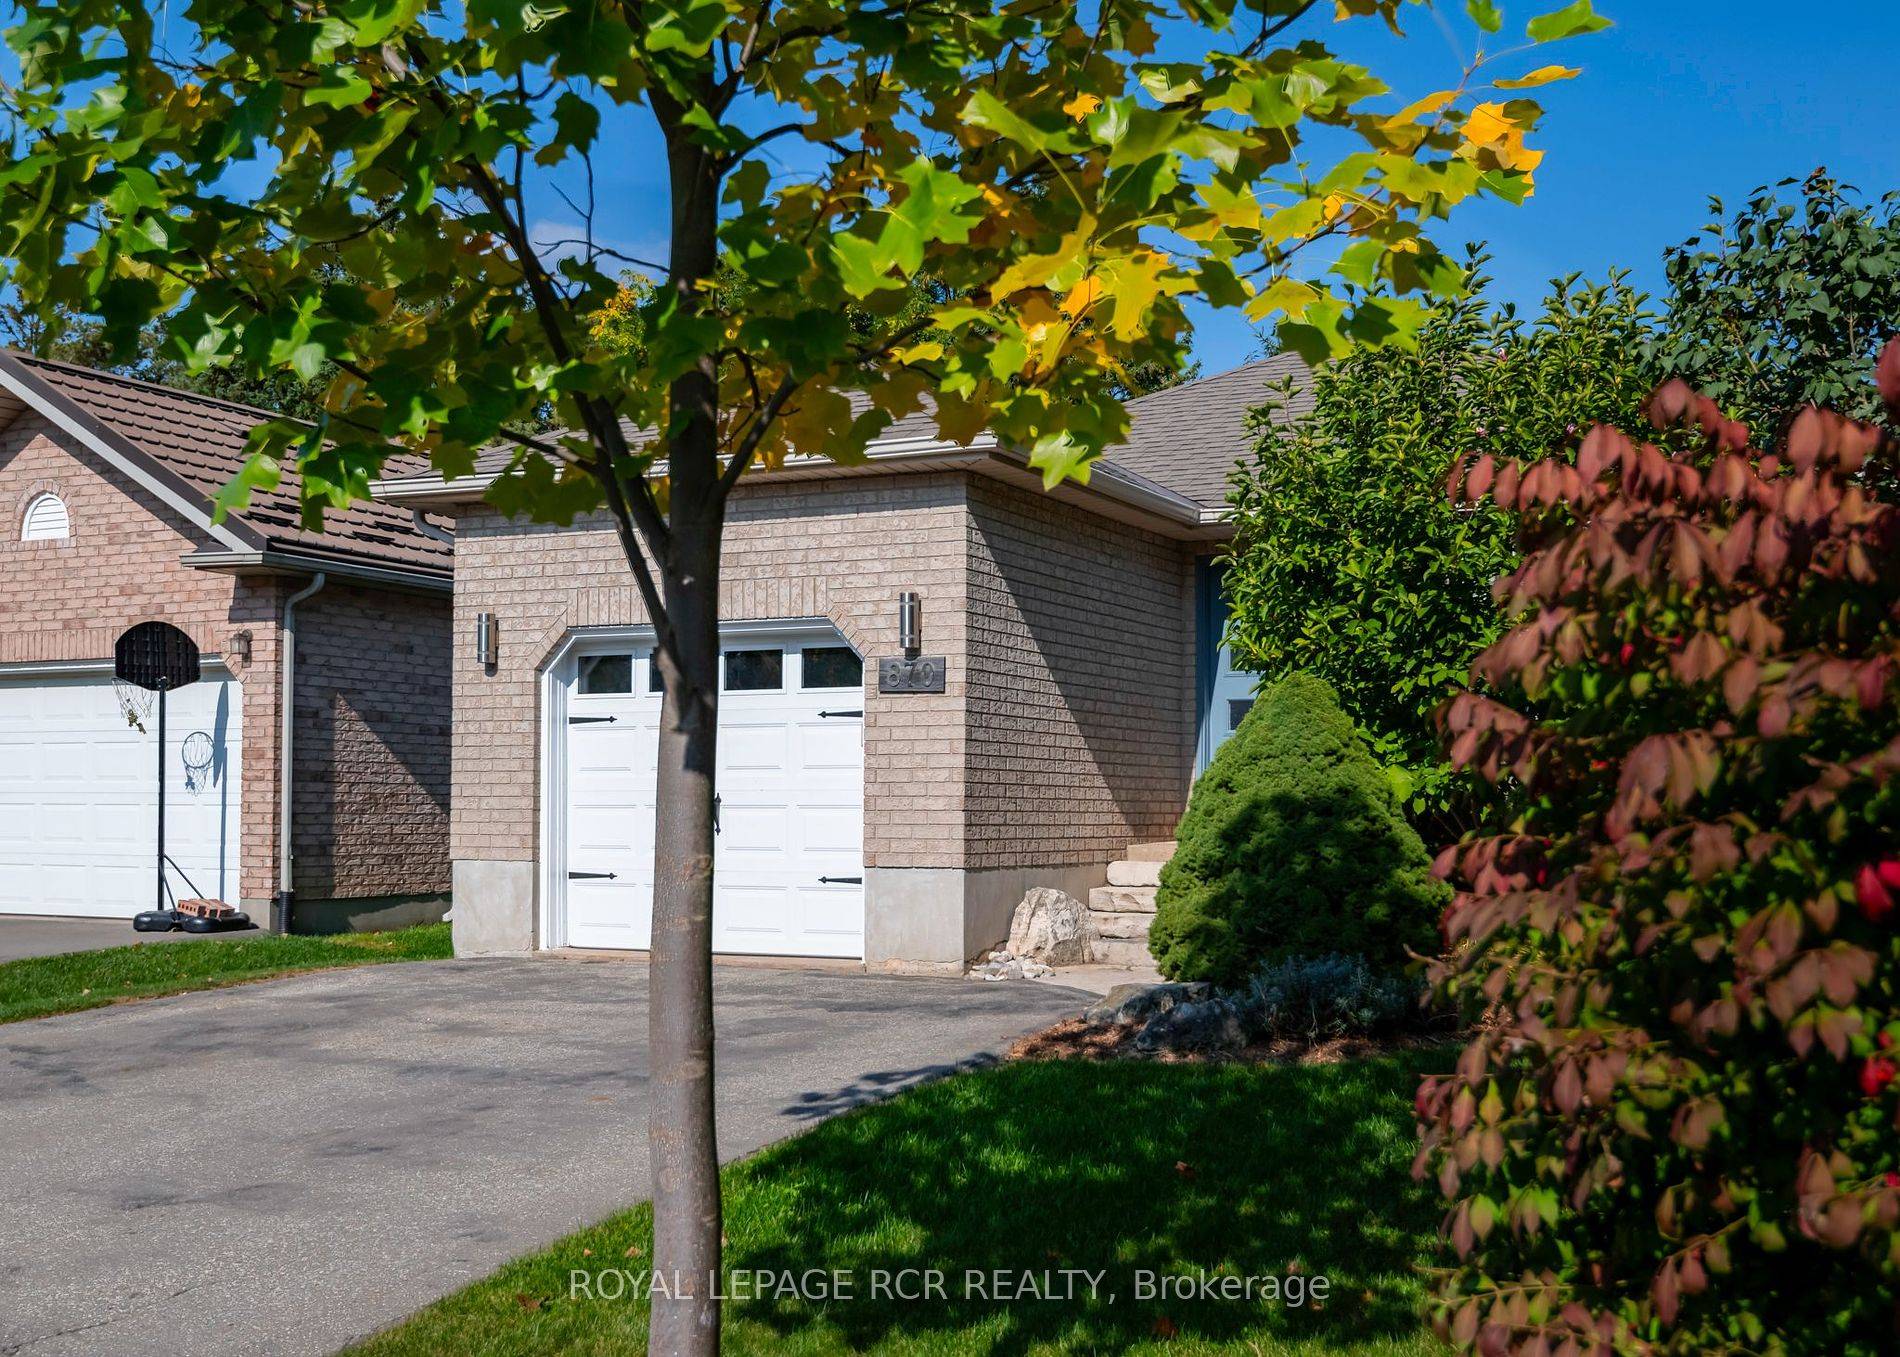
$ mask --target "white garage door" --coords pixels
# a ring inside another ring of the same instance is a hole
[[[0,913],[127,918],[154,905],[158,755],[155,710],[142,733],[123,718],[108,675],[58,678],[0,678]],[[201,891],[232,903],[238,899],[241,713],[240,687],[230,678],[210,675],[169,697],[166,758],[168,852]],[[190,893],[175,873],[170,881],[181,897]]]
[[[715,863],[714,949],[721,952],[824,957],[860,957],[863,953],[863,687],[861,660],[834,631],[752,635],[727,639],[723,655],[718,780],[720,804]],[[557,946],[645,949],[651,941],[655,770],[661,695],[649,643],[592,644],[567,662],[564,682],[565,862],[555,862],[555,888],[565,894],[550,941]]]

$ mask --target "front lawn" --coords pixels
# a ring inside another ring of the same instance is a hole
[[[729,1295],[757,1268],[775,1274],[846,1270],[856,1294],[827,1304],[796,1299],[728,1301],[724,1352],[769,1354],[1233,1353],[1408,1357],[1442,1350],[1418,1320],[1421,1286],[1415,1272],[1438,1218],[1432,1193],[1411,1183],[1411,1095],[1420,1072],[1449,1063],[1448,1051],[1310,1067],[1023,1061],[960,1075],[833,1120],[726,1170]],[[651,1211],[643,1205],[513,1263],[350,1351],[369,1357],[455,1353],[473,1357],[605,1357],[644,1351],[646,1306],[635,1298],[604,1299],[603,1269],[645,1270]],[[1241,1301],[1137,1301],[1133,1289],[1138,1270],[1329,1279],[1330,1299],[1293,1308]],[[1105,1271],[1100,1299],[999,1301],[965,1296],[965,1269],[989,1273]],[[872,1269],[942,1269],[947,1298],[912,1302],[870,1295]],[[595,1296],[570,1294],[575,1273],[587,1275]]]
[[[450,925],[442,923],[389,931],[315,936],[287,936],[252,933],[168,942],[151,942],[107,949],[28,958],[0,964],[0,1024],[82,1010],[126,1000],[222,987],[294,972],[388,962],[446,958],[451,955]]]

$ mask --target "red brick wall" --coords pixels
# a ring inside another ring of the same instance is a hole
[[[405,594],[333,583],[298,606],[293,811],[293,878],[299,899],[311,900],[442,893],[449,889],[450,651],[451,600],[446,596]]]

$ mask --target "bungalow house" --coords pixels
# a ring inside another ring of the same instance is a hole
[[[1027,887],[1053,885],[1084,896],[1131,845],[1171,835],[1197,770],[1244,710],[1252,687],[1218,652],[1223,610],[1212,556],[1225,535],[1226,478],[1250,444],[1245,419],[1275,384],[1306,375],[1297,358],[1275,357],[1135,400],[1131,435],[1081,484],[1046,492],[1019,452],[986,437],[961,446],[942,441],[928,417],[901,420],[852,468],[814,460],[746,478],[732,497],[722,576],[722,679],[715,945],[722,952],[862,959],[871,969],[953,971],[1002,938]],[[604,513],[562,527],[508,519],[482,500],[506,455],[450,481],[433,472],[389,477],[373,489],[384,504],[456,515],[452,843],[455,948],[462,955],[554,949],[644,949],[649,937],[658,685],[643,607]]]
[[[243,463],[246,436],[266,412],[86,369],[0,351],[0,913],[128,918],[155,903],[157,788],[164,769],[171,890],[221,898],[276,928],[337,929],[442,916],[448,887],[451,540],[444,523],[391,505],[365,504],[331,516],[322,535],[301,526],[294,478],[217,523],[211,499]],[[200,680],[169,695],[164,749],[153,717],[113,681],[114,641],[128,626],[157,618],[188,632],[201,652]]]

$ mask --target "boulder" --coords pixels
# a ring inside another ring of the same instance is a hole
[[[1144,1023],[1181,1005],[1205,999],[1211,991],[1209,984],[1198,983],[1134,983],[1117,985],[1083,1013],[1084,1020],[1092,1025],[1107,1026],[1125,1023]]]
[[[1030,889],[1015,909],[1006,950],[1016,959],[1031,960],[1050,966],[1082,965],[1091,962],[1095,931],[1087,906],[1059,889],[1039,887]]]
[[[1151,1017],[1136,1035],[1134,1044],[1137,1050],[1148,1052],[1165,1051],[1186,1054],[1236,1051],[1246,1044],[1246,1029],[1235,1006],[1226,1000],[1216,998],[1202,1001],[1181,1003]]]

